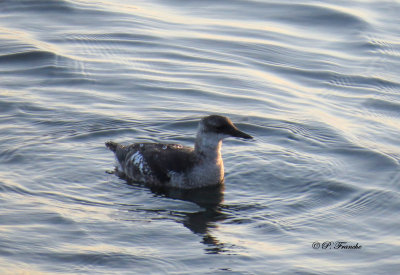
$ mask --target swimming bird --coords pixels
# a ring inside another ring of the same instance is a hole
[[[133,181],[148,184],[154,186],[161,186],[187,189],[203,187],[222,184],[224,180],[224,167],[221,153],[222,139],[229,137],[237,137],[247,139],[253,139],[251,136],[239,130],[228,117],[217,115],[209,115],[201,119],[198,127],[195,141],[194,148],[175,144],[145,143],[136,143],[126,146],[110,141],[104,144],[115,154],[118,164],[116,171],[118,174]]]

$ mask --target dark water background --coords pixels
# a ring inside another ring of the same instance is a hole
[[[244,1],[176,1],[2,0],[0,7],[0,274],[163,274],[394,274],[400,270],[400,68],[400,1]],[[124,142],[153,141],[192,144],[199,117],[211,113],[226,114],[243,130],[256,137],[255,141],[226,140],[223,147],[226,175],[225,190],[159,193],[137,184],[129,184],[105,171],[113,169],[114,158],[104,147],[105,140]],[[355,250],[334,249],[333,245],[322,249],[324,241],[346,241],[363,247]],[[311,247],[317,240],[321,245],[318,250]]]

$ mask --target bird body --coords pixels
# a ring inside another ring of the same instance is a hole
[[[224,167],[221,152],[222,140],[226,137],[231,136],[251,139],[251,136],[237,129],[227,117],[212,115],[204,118],[200,121],[198,129],[194,148],[175,144],[145,143],[137,143],[126,146],[111,141],[106,142],[106,146],[115,154],[118,163],[117,172],[133,181],[145,183],[151,185],[190,189],[222,184],[224,180]]]

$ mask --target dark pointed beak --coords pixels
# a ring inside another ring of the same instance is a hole
[[[236,128],[231,129],[233,130],[228,133],[233,137],[237,137],[247,139],[253,139],[253,137],[243,132]]]

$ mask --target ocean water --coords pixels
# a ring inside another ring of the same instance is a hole
[[[222,1],[2,0],[0,7],[0,274],[394,274],[400,270],[400,72],[399,1],[358,0],[346,1],[270,1],[246,0]],[[199,118],[208,114],[228,115],[239,128],[255,137],[254,141],[227,139],[223,145],[226,178],[224,187],[184,192],[173,191],[161,193],[139,184],[129,183],[107,172],[113,170],[115,163],[112,153],[105,148],[104,141],[112,140],[127,144],[134,142],[165,142],[192,145]]]

